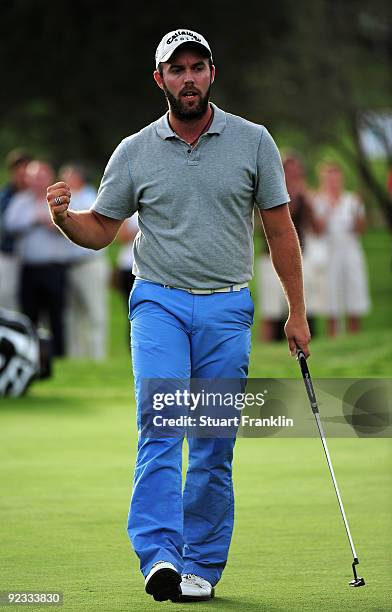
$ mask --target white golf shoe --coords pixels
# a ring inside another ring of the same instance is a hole
[[[156,601],[164,601],[168,600],[179,601],[180,591],[181,576],[172,563],[163,561],[158,561],[153,566],[145,579],[145,589],[148,594],[152,595]]]
[[[206,580],[194,574],[183,574],[180,586],[181,593],[180,597],[180,601],[204,601],[212,599],[214,596],[214,587]]]

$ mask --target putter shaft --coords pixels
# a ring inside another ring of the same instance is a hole
[[[305,384],[307,393],[316,422],[321,440],[337,498],[350,546],[354,560],[352,566],[354,576],[354,580],[349,584],[352,586],[361,586],[366,583],[363,578],[358,578],[355,567],[359,562],[351,534],[340,493],[333,468],[331,458],[329,452],[323,427],[321,421],[316,397],[307,364],[305,355],[301,349],[297,349],[297,357]]]

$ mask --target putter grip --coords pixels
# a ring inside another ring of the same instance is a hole
[[[297,359],[300,366],[306,389],[313,413],[319,413],[318,409],[317,402],[307,363],[305,355],[302,350],[298,348],[297,351]]]

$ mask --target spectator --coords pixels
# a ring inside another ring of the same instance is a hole
[[[342,316],[347,315],[347,325],[349,333],[357,333],[360,329],[361,317],[368,312],[370,305],[366,267],[363,251],[358,237],[365,229],[365,212],[364,207],[357,194],[349,192],[344,190],[344,178],[340,165],[336,163],[323,163],[320,168],[320,190],[314,198],[314,209],[327,244],[326,293],[326,312],[328,319],[328,332],[329,336],[336,336],[338,329],[338,321]]]
[[[18,263],[18,259],[15,253],[13,238],[4,228],[4,216],[6,211],[13,196],[17,193],[22,191],[26,188],[25,175],[26,168],[31,159],[27,153],[19,149],[15,149],[10,152],[6,158],[6,164],[10,179],[8,184],[1,189],[0,194],[0,307],[12,310],[18,310],[18,287],[17,283],[19,276]]]
[[[287,304],[281,283],[272,264],[267,245],[265,245],[264,253],[259,258],[256,277],[260,299],[261,316],[260,329],[260,339],[265,342],[284,338],[284,325],[287,315]],[[290,196],[290,202],[289,207],[291,216],[297,232],[302,252],[304,249],[306,232],[310,230],[317,231],[317,224],[310,201],[305,175],[303,162],[298,154],[290,154],[285,157],[283,164],[287,189]],[[314,303],[311,286],[307,287],[306,267],[304,264],[304,280],[307,291],[305,295],[307,307],[307,316],[310,329],[313,335],[313,327]]]
[[[95,360],[105,359],[107,347],[107,323],[109,266],[103,251],[99,252],[81,247],[69,241],[68,246],[68,253],[70,265],[68,273],[68,286],[66,310],[66,338],[67,354],[72,357],[89,357]],[[87,183],[86,171],[81,164],[71,163],[61,167],[59,174],[61,179],[70,185],[73,193],[71,208],[76,211],[88,210],[94,202],[97,194],[95,188]]]
[[[37,325],[44,315],[48,317],[53,343],[53,355],[58,356],[64,355],[64,329],[63,322],[66,287],[66,265],[68,241],[52,223],[46,204],[46,188],[54,180],[54,172],[50,165],[42,161],[31,161],[26,168],[26,182],[28,189],[14,196],[7,207],[4,220],[6,229],[14,235],[16,249],[21,261],[20,292],[20,309]]]

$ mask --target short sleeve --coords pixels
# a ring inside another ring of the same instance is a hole
[[[108,217],[121,220],[131,216],[137,210],[137,204],[135,196],[135,191],[130,171],[129,162],[126,150],[126,145],[123,140],[113,153],[105,169],[98,192],[96,200],[91,209],[96,212]]]
[[[136,232],[139,228],[138,223],[138,214],[136,211],[136,213],[131,216],[131,217],[127,219],[127,225],[128,229],[135,231],[136,229]]]
[[[263,128],[258,149],[257,156],[255,193],[255,202],[260,209],[265,209],[284,204],[290,201],[286,186],[284,172],[279,151],[272,137],[266,128]]]

